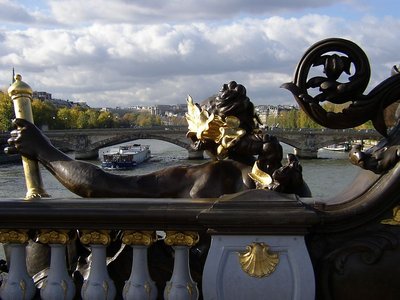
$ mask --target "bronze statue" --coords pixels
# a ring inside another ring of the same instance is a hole
[[[17,129],[12,131],[7,152],[12,153],[18,151],[21,155],[41,163],[69,190],[83,197],[134,197],[157,198],[167,197],[178,198],[209,198],[260,187],[258,182],[267,180],[268,184],[264,184],[262,188],[283,192],[296,193],[304,197],[310,197],[311,193],[301,175],[302,170],[298,160],[290,156],[286,165],[282,167],[282,148],[276,137],[264,134],[256,126],[257,119],[252,102],[246,95],[246,89],[233,81],[224,86],[215,99],[201,106],[188,99],[189,111],[187,117],[189,124],[188,136],[193,140],[195,148],[209,151],[215,160],[199,165],[170,167],[145,175],[121,176],[106,172],[92,164],[72,159],[54,147],[35,125],[23,119],[14,120]],[[291,177],[284,180],[282,174],[286,174]],[[251,173],[258,171],[257,177]],[[292,170],[295,172],[287,172],[282,170]]]
[[[363,151],[360,145],[354,145],[350,152],[349,156],[351,163],[360,167],[364,169],[369,170],[377,174],[381,174],[391,169],[396,165],[400,158],[399,134],[398,133],[400,129],[397,125],[389,135],[390,140],[383,140],[375,146]]]
[[[188,113],[189,131],[187,135],[193,142],[193,148],[195,149],[208,151],[214,159],[220,159],[229,158],[250,165],[254,165],[257,155],[257,164],[260,169],[271,175],[274,171],[282,166],[282,148],[275,136],[263,133],[259,128],[261,122],[258,116],[255,112],[254,106],[246,94],[246,88],[242,85],[232,81],[227,84],[224,84],[216,97],[212,97],[200,104],[193,104],[191,98],[188,101]],[[196,113],[203,114],[210,120],[208,132],[216,131],[220,132],[220,128],[226,128],[220,125],[226,123],[227,131],[231,131],[227,134],[228,142],[224,142],[225,137],[217,138],[214,136],[199,134],[197,127],[193,129],[191,125],[194,113],[192,111],[197,109],[200,110]],[[215,129],[212,127],[215,119]]]

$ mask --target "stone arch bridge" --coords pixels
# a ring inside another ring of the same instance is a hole
[[[166,141],[177,145],[188,150],[188,158],[199,158],[204,154],[193,151],[190,146],[190,141],[186,137],[187,127],[183,126],[156,126],[158,127],[138,128],[126,128],[110,129],[56,130],[44,131],[45,135],[49,137],[52,143],[58,148],[64,151],[74,151],[77,159],[92,159],[98,157],[98,150],[101,148],[139,139],[154,139]],[[382,137],[374,130],[359,130],[347,129],[341,130],[323,129],[319,130],[311,129],[295,129],[293,130],[276,128],[272,130],[265,130],[265,132],[276,136],[281,142],[289,145],[295,148],[295,154],[302,158],[316,158],[318,149],[329,145],[358,140],[378,140]],[[4,144],[9,136],[8,132],[0,135],[0,141]]]

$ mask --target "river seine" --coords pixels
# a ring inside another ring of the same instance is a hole
[[[351,165],[347,158],[348,154],[344,152],[338,152],[320,149],[318,155],[320,159],[301,160],[304,177],[315,197],[328,197],[333,196],[338,193],[351,182],[359,170],[359,168]],[[173,144],[157,140],[136,140],[135,143],[149,144],[152,154],[151,159],[137,166],[135,169],[127,171],[112,171],[120,174],[145,174],[168,166],[184,164],[196,164],[203,163],[207,160],[187,160],[187,151]],[[0,198],[24,198],[26,191],[22,165],[18,164],[7,164],[5,165],[0,165]],[[45,190],[54,198],[61,197],[70,197],[77,198],[80,197],[70,192],[66,189],[45,169],[41,168]],[[293,148],[283,144],[284,152],[293,152]],[[92,163],[99,165],[101,161],[89,161]],[[99,155],[104,151],[100,150]]]

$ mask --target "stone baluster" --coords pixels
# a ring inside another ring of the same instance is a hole
[[[172,246],[175,252],[174,267],[171,279],[166,284],[164,292],[164,299],[174,299],[189,300],[198,299],[199,293],[196,282],[193,281],[190,273],[189,262],[189,248],[196,244],[199,239],[199,235],[195,232],[186,231],[182,232],[172,231],[166,231],[165,244]]]
[[[21,299],[24,300],[31,299],[34,297],[36,290],[34,283],[26,268],[26,244],[29,239],[27,231],[17,230],[0,230],[0,243],[8,243],[8,247],[10,251],[9,271],[8,276],[5,277],[0,287],[0,299],[7,300]]]
[[[90,266],[90,271],[89,276],[82,286],[81,295],[83,299],[92,300],[92,299],[101,300],[106,300],[114,299],[116,294],[116,288],[114,283],[108,274],[106,262],[106,248],[109,244],[111,240],[109,231],[91,231],[83,230],[80,240],[83,244],[90,245],[92,253],[92,260]]]
[[[44,244],[49,244],[51,251],[51,255],[50,268],[46,279],[40,291],[41,298],[45,300],[50,300],[61,299],[66,300],[73,299],[75,295],[75,285],[67,270],[66,261],[66,245],[70,239],[67,231],[42,230],[38,237],[38,241]]]
[[[152,300],[157,298],[157,288],[155,284],[152,280],[149,273],[148,266],[147,251],[149,246],[157,240],[156,233],[153,231],[124,231],[122,238],[123,243],[132,247],[133,251],[132,269],[130,277],[125,283],[123,291],[123,299],[141,299]]]

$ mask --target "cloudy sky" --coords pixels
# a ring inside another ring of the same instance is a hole
[[[246,86],[249,96],[255,104],[296,104],[289,92],[279,88],[282,83],[291,81],[294,68],[306,49],[319,40],[330,37],[340,37],[350,39],[362,47],[369,57],[372,71],[371,86],[387,77],[392,65],[400,63],[400,18],[399,1],[395,0],[295,0],[217,0],[136,0],[30,0],[22,1],[0,0],[0,86],[7,87],[11,80],[13,67],[34,90],[51,92],[53,97],[75,101],[85,101],[92,107],[105,107],[184,103],[188,93],[198,102],[217,92],[223,83],[234,80]]]

